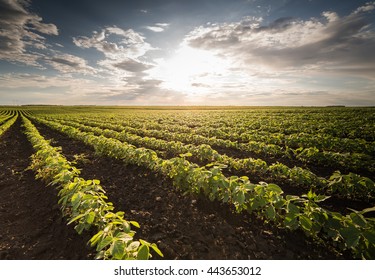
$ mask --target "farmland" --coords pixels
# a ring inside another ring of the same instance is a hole
[[[348,259],[375,259],[375,175],[375,109],[335,107],[319,108],[265,107],[101,107],[24,106],[20,107],[0,107],[0,176],[0,195],[1,259],[91,259],[95,258],[116,259]]]

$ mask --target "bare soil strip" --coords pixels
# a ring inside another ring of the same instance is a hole
[[[52,187],[46,187],[45,183],[35,179],[35,174],[31,171],[26,169],[29,165],[33,149],[23,132],[20,117],[16,122],[0,139],[0,259],[37,259],[41,260],[50,259],[92,259],[94,255],[91,249],[86,246],[89,236],[79,236],[72,227],[67,226],[57,203],[57,191]]]

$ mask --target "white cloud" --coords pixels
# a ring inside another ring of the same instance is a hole
[[[42,49],[46,49],[45,37],[38,34],[36,32],[48,35],[58,35],[58,28],[53,24],[42,23],[43,19],[37,15],[28,11],[27,2],[25,1],[9,0],[0,0],[2,11],[0,19],[0,59],[15,62],[19,62],[30,65],[36,66],[40,66],[37,60],[42,56],[38,53],[33,53],[28,51],[28,48]]]
[[[85,104],[85,93],[100,89],[102,84],[97,81],[88,79],[76,78],[70,74],[63,74],[56,76],[23,73],[9,73],[0,75],[0,94],[2,104],[12,104],[16,100],[18,104]]]
[[[165,27],[167,27],[171,24],[167,23],[156,23],[156,26]]]
[[[324,12],[321,18],[312,18],[308,20],[289,18],[281,18],[267,25],[262,25],[260,21],[247,19],[239,22],[219,24],[197,28],[185,37],[185,42],[192,47],[208,50],[220,56],[232,59],[235,67],[242,68],[252,73],[264,69],[284,71],[312,71],[343,72],[357,76],[361,75],[366,78],[370,76],[375,76],[375,57],[373,53],[375,46],[375,32],[370,27],[370,21],[368,12],[374,11],[374,3],[370,3],[341,18],[335,12]]]
[[[151,94],[151,88],[156,92],[160,83],[155,79],[149,77],[146,71],[154,67],[154,65],[146,61],[143,56],[149,51],[154,49],[150,44],[146,42],[144,37],[139,33],[131,29],[126,30],[114,26],[103,29],[99,32],[94,32],[91,37],[82,36],[74,38],[73,41],[76,45],[82,48],[94,48],[104,55],[104,59],[97,61],[98,68],[97,69],[101,76],[106,78],[108,82],[115,86],[110,90],[100,91],[105,98],[116,98],[120,96],[125,99],[128,94],[128,99],[134,100],[136,96],[144,94]],[[100,96],[99,92],[96,96]]]
[[[165,31],[165,29],[171,24],[165,23],[157,23],[153,26],[146,26],[145,28],[154,32],[161,32]]]
[[[90,37],[82,36],[73,38],[74,44],[82,48],[94,48],[102,53],[108,58],[112,59],[133,58],[137,58],[143,56],[147,52],[154,49],[146,42],[144,37],[140,34],[131,29],[124,30],[115,26],[113,27],[108,27],[104,29],[99,32],[93,32],[93,35]],[[113,37],[112,38],[111,42],[109,37]]]
[[[323,12],[322,14],[325,18],[326,17],[329,22],[333,22],[337,20],[339,20],[339,15],[338,17],[337,13],[329,11],[325,11],[327,12]]]
[[[156,60],[156,66],[148,72],[154,77],[163,81],[159,86],[167,89],[171,89],[187,93],[190,100],[196,104],[237,105],[245,104],[264,105],[333,105],[337,102],[348,105],[359,105],[374,104],[375,72],[375,57],[373,53],[375,46],[375,33],[370,24],[369,12],[373,9],[368,5],[340,18],[337,13],[331,11],[322,13],[320,17],[303,20],[295,18],[280,18],[268,24],[264,24],[264,19],[259,17],[248,17],[238,22],[212,23],[196,28],[187,35],[177,51],[168,58]]]
[[[70,74],[62,74],[58,76],[50,76],[34,74],[22,74],[11,73],[0,75],[0,94],[2,104],[12,104],[16,102],[18,104],[62,104],[66,105],[83,104],[93,104],[104,105],[108,104],[127,105],[173,105],[181,103],[185,94],[169,90],[159,88],[161,81],[154,79],[145,79],[137,76],[131,77],[122,83],[109,80],[82,78],[77,78]]]
[[[164,28],[157,26],[146,26],[145,28],[154,32],[163,32],[164,30]]]
[[[59,76],[27,74],[0,74],[0,94],[2,101],[16,99],[23,103],[32,102],[70,104],[102,104],[169,105],[181,104],[190,105],[331,105],[335,104],[360,105],[374,104],[375,72],[375,34],[370,17],[375,9],[375,2],[368,3],[346,16],[340,16],[333,11],[323,12],[319,17],[307,19],[281,18],[269,23],[260,17],[247,17],[238,22],[212,23],[196,28],[189,33],[176,51],[163,58],[155,58],[149,51],[156,50],[147,41],[144,35],[131,29],[123,29],[116,26],[109,26],[93,32],[90,36],[80,36],[73,38],[74,44],[82,49],[96,49],[100,54],[93,69],[84,58],[61,52],[62,45],[54,43],[61,51],[53,50],[46,42],[47,36],[59,34],[55,24],[44,24],[41,17],[28,11],[27,1],[0,0],[0,5],[6,8],[0,18],[0,59],[27,64],[41,68],[47,65],[60,72]],[[142,27],[154,32],[162,32],[169,28],[169,23],[156,23]]]
[[[68,83],[71,83],[72,79],[71,75],[52,76],[24,73],[8,73],[0,75],[1,88],[12,89],[18,89],[30,87],[37,88],[47,88],[53,86],[64,86]]]
[[[375,2],[369,2],[365,4],[365,5],[358,8],[354,11],[354,14],[357,14],[365,12],[369,12],[375,9]]]

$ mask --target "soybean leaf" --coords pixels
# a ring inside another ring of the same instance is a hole
[[[92,224],[94,222],[95,216],[95,212],[92,211],[88,213],[86,217],[86,221],[88,224]]]
[[[367,230],[369,231],[365,231],[363,234],[366,239],[372,244],[375,244],[375,230]]]
[[[114,258],[119,260],[123,258],[124,253],[125,249],[125,243],[121,240],[116,240],[113,245],[112,248],[111,253]]]
[[[139,246],[140,246],[140,242],[138,241],[134,241],[130,243],[127,248],[128,251],[136,251]]]
[[[273,220],[275,217],[276,213],[275,209],[273,205],[269,205],[266,209],[266,215],[269,219]]]
[[[81,218],[87,214],[84,213],[82,214],[80,214],[73,218],[74,219],[69,220],[68,225]]]
[[[321,195],[317,195],[314,199],[315,202],[321,202],[326,200],[330,198],[330,196]]]
[[[268,184],[267,188],[269,189],[267,190],[270,190],[277,194],[282,194],[283,192],[283,191],[278,185],[274,184]]]
[[[106,237],[99,243],[97,247],[97,251],[100,251],[111,243],[113,239],[113,237],[109,236]]]
[[[139,260],[145,260],[149,259],[149,247],[145,244],[143,245],[141,245],[138,251],[137,258]]]
[[[85,224],[84,223],[80,223],[78,224],[74,227],[78,234],[81,234],[85,228]]]
[[[375,205],[374,207],[363,209],[365,210],[360,211],[361,214],[365,214],[366,213],[375,211]]]
[[[287,210],[288,208],[288,212],[294,215],[298,215],[300,212],[299,208],[293,203],[290,202],[288,205]]]
[[[138,222],[134,221],[129,221],[129,223],[138,228],[140,228],[140,226]]]
[[[357,229],[353,226],[349,226],[349,227],[341,229],[339,231],[345,242],[348,248],[354,248],[358,243],[360,237],[360,233],[358,229]]]
[[[164,257],[163,253],[161,252],[155,243],[152,243],[150,246],[159,256]]]
[[[361,227],[365,227],[367,223],[367,222],[363,216],[363,215],[355,213],[351,213],[350,216],[353,222],[357,225]]]
[[[133,239],[134,238],[130,235],[126,233],[119,231],[121,232],[117,233],[115,237],[122,240],[122,241],[127,242]]]
[[[311,230],[312,226],[312,221],[307,217],[303,215],[301,215],[300,217],[299,215],[299,220],[301,225],[304,230],[309,231]]]
[[[298,226],[297,216],[293,215],[295,214],[288,213],[285,217],[284,221],[284,225],[289,228],[294,229],[296,229]]]
[[[242,205],[243,204],[245,200],[245,196],[244,192],[240,191],[237,196],[237,202],[240,204],[238,205]]]
[[[71,201],[71,203],[73,207],[73,209],[77,209],[78,206],[81,200],[82,195],[81,194],[79,191],[78,193],[76,193],[72,196]]]
[[[130,226],[130,224],[126,221],[125,221],[122,223],[123,229],[126,233],[129,233],[131,229]]]
[[[335,217],[329,217],[329,218],[326,224],[329,229],[338,230],[342,228],[342,226],[340,221],[341,220]]]
[[[93,236],[90,240],[91,245],[95,245],[99,240],[102,235],[103,235],[103,231],[102,230],[100,231]]]
[[[100,253],[99,251],[95,257],[95,259],[100,260],[98,259],[103,259],[105,255],[105,252],[104,251],[100,251]]]

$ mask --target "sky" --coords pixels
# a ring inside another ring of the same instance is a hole
[[[163,0],[106,0],[0,0],[0,105],[46,104],[67,105],[227,105],[274,106],[320,106],[335,105],[358,106],[375,106],[375,1],[333,0]]]

